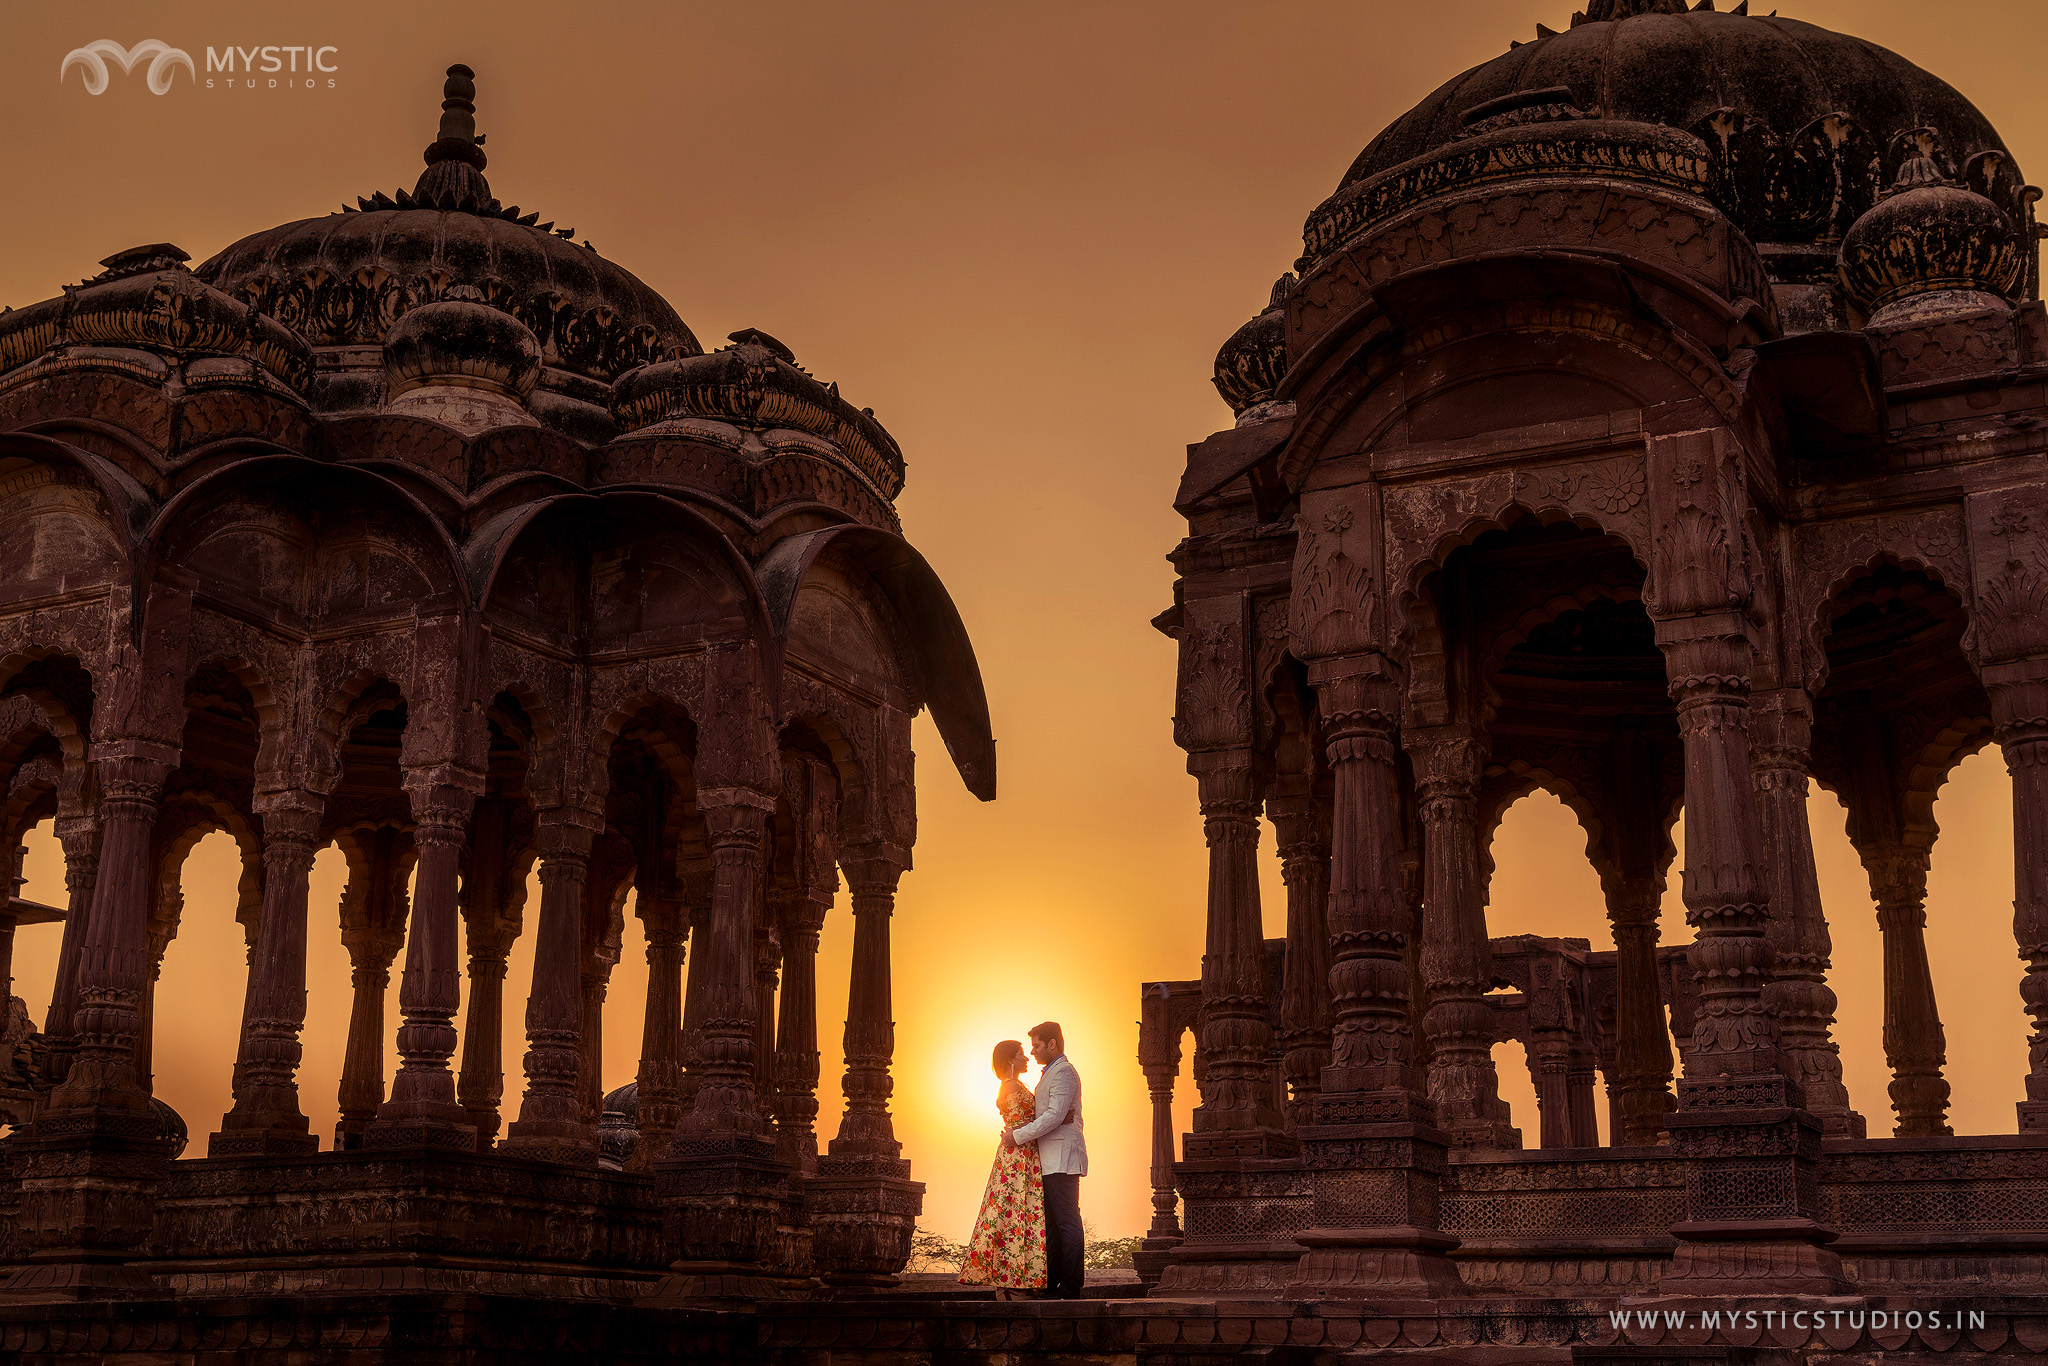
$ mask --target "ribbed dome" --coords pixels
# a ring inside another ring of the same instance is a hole
[[[1327,211],[1356,186],[1475,136],[1515,124],[1590,119],[1661,125],[1700,137],[1714,164],[1713,198],[1755,241],[1789,243],[1836,239],[1915,152],[1907,132],[1931,129],[1945,173],[1986,191],[2003,210],[2016,216],[2019,178],[1998,134],[1970,102],[1945,82],[1880,46],[1796,20],[1707,11],[1683,12],[1676,0],[1598,0],[1566,32],[1544,34],[1446,83],[1372,141],[1349,168]]]
[[[451,68],[439,137],[426,151],[427,167],[412,193],[377,194],[335,214],[288,223],[241,239],[195,270],[200,279],[272,316],[316,347],[379,346],[391,325],[410,308],[444,299],[485,304],[517,318],[535,335],[545,366],[607,383],[626,370],[661,359],[702,354],[696,337],[664,299],[634,275],[531,214],[499,205],[482,173],[486,163],[474,126],[473,86],[468,68]]]

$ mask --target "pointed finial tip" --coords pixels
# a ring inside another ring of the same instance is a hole
[[[465,64],[457,63],[447,68],[442,109],[437,139],[427,150],[425,156],[429,166],[452,160],[464,161],[481,171],[487,163],[481,148],[483,138],[476,133],[474,72]]]

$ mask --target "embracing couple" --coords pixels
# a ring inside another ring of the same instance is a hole
[[[1043,1068],[1035,1093],[1020,1080],[1028,1065],[1022,1044],[1008,1039],[995,1046],[991,1067],[1000,1081],[996,1104],[1005,1125],[959,1279],[962,1284],[994,1286],[999,1292],[1043,1290],[1045,1298],[1079,1299],[1083,1291],[1084,1240],[1078,1201],[1080,1179],[1087,1171],[1079,1075],[1064,1053],[1064,1038],[1058,1023],[1046,1022],[1030,1030],[1031,1055]]]

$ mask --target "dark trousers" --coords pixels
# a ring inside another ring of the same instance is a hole
[[[1081,1297],[1084,1277],[1084,1236],[1079,1204],[1079,1175],[1054,1173],[1042,1177],[1045,1208],[1047,1259],[1047,1297],[1074,1299]]]

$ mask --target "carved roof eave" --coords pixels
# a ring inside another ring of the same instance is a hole
[[[871,483],[886,501],[892,501],[904,485],[904,460],[896,442],[868,410],[857,409],[839,395],[836,384],[825,384],[763,346],[745,342],[719,351],[662,361],[622,374],[614,384],[612,408],[623,434],[669,420],[704,417],[758,430],[789,428],[826,438],[849,467]]]
[[[188,387],[241,383],[264,386],[303,405],[314,367],[307,343],[273,319],[205,283],[182,267],[99,278],[66,290],[62,296],[0,314],[0,388],[49,374],[78,369],[109,369],[161,384],[173,366],[183,367]],[[229,364],[199,365],[200,361],[225,361]]]
[[[1598,119],[1566,119],[1553,122],[1514,125],[1466,138],[1339,189],[1311,213],[1304,227],[1304,255],[1296,267],[1303,277],[1380,224],[1435,199],[1475,186],[1557,178],[1610,178],[1650,185],[1705,199],[1712,174],[1708,148],[1698,137],[1661,125]]]
[[[806,532],[778,542],[758,563],[758,578],[778,640],[787,640],[799,591],[810,568],[828,548],[859,563],[882,589],[913,643],[923,680],[922,704],[927,706],[968,791],[983,801],[993,800],[996,792],[995,750],[985,690],[970,637],[943,583],[920,554],[901,538],[875,528],[849,524]]]
[[[1342,417],[1400,368],[1361,377],[1358,372],[1370,353],[1397,346],[1427,324],[1526,298],[1554,307],[1563,301],[1579,301],[1622,315],[1663,336],[1716,391],[1706,396],[1730,423],[1741,421],[1742,394],[1728,379],[1714,346],[1686,331],[1646,302],[1637,278],[1674,292],[1726,329],[1724,341],[1751,331],[1751,342],[1772,338],[1777,330],[1759,303],[1749,299],[1727,300],[1682,273],[1616,254],[1544,249],[1491,252],[1423,267],[1376,286],[1293,362],[1274,396],[1297,403],[1295,426],[1279,458],[1280,476],[1287,489],[1298,492],[1319,445]],[[1520,274],[1521,292],[1502,292]]]

